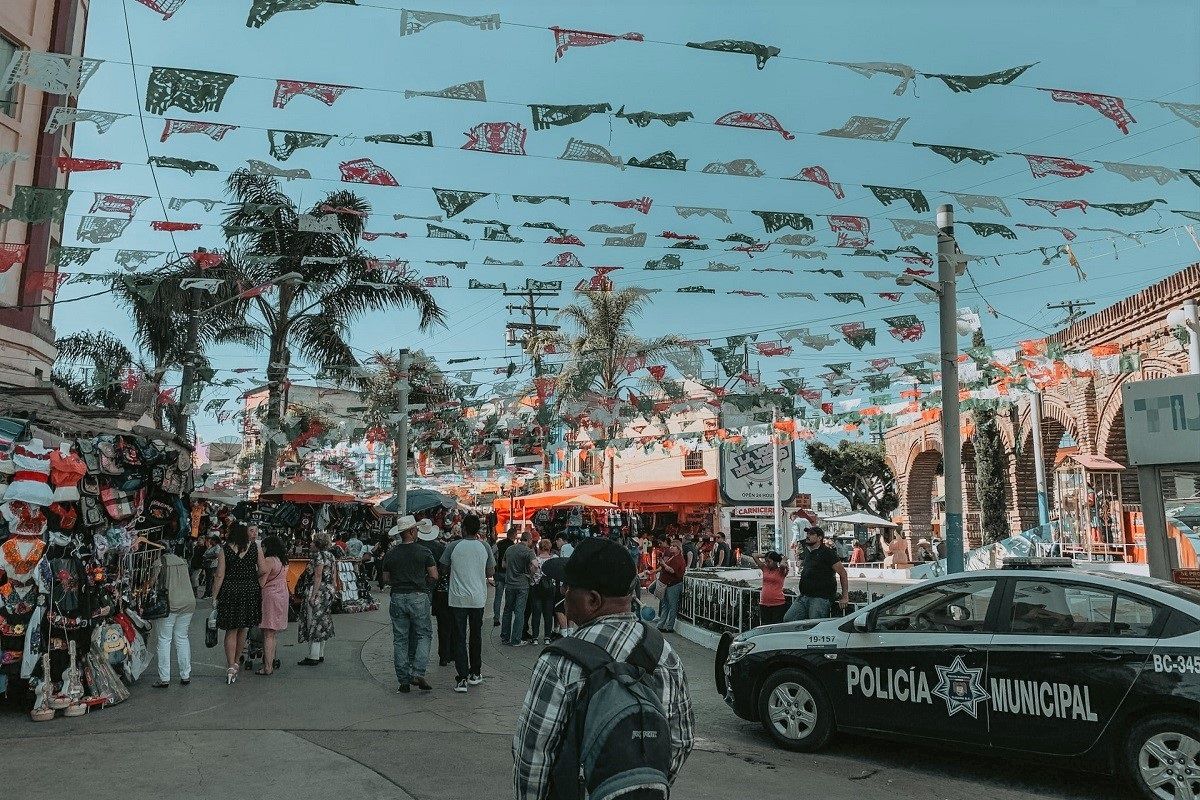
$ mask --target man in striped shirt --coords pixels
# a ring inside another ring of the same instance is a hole
[[[551,559],[542,566],[543,572],[560,582],[564,594],[567,617],[578,626],[570,635],[595,643],[609,652],[616,661],[625,661],[643,637],[643,623],[630,612],[632,589],[636,576],[636,568],[625,548],[604,538],[588,538],[577,544],[570,558]],[[585,674],[579,665],[557,653],[545,653],[536,662],[513,742],[516,800],[545,800],[549,793],[552,770],[559,751],[568,714],[580,693]],[[654,676],[671,731],[671,760],[669,778],[673,782],[691,750],[694,738],[694,716],[682,662],[666,641]]]

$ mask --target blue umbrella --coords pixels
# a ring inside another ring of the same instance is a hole
[[[457,502],[454,498],[432,490],[422,489],[412,489],[407,492],[407,509],[404,513],[415,514],[439,507],[452,508],[456,506]],[[380,503],[379,507],[386,513],[398,513],[397,508],[398,504],[397,497],[393,495]]]

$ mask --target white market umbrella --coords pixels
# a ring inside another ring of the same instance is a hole
[[[824,522],[844,523],[869,527],[900,528],[901,526],[881,517],[868,513],[862,511],[825,518]]]

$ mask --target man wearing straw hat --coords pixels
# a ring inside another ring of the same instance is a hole
[[[411,684],[426,692],[432,689],[424,677],[427,665],[431,635],[431,602],[430,589],[438,578],[436,563],[429,549],[417,543],[418,523],[413,515],[403,515],[389,533],[397,541],[383,559],[384,578],[391,586],[390,614],[393,626],[394,642],[394,664],[400,693],[409,693]]]

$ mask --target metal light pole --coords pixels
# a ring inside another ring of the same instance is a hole
[[[945,486],[947,569],[949,573],[963,572],[964,566],[962,495],[961,438],[960,430],[956,290],[956,282],[958,261],[953,227],[954,219],[952,205],[940,205],[937,211],[937,246],[939,294],[939,323],[941,368],[943,463]]]
[[[782,551],[782,512],[780,498],[779,473],[780,469],[779,446],[776,440],[776,433],[777,411],[776,407],[772,405],[772,417],[770,435],[769,439],[772,451],[772,473],[774,540],[776,551]]]
[[[188,409],[191,399],[192,388],[195,378],[195,365],[200,319],[200,294],[202,289],[194,287],[188,291],[189,305],[189,316],[186,347],[182,369],[180,395],[180,409],[176,418],[175,433],[178,438],[186,440],[190,414]]]
[[[1036,388],[1029,393],[1030,415],[1032,442],[1036,487],[1038,517],[1039,525],[1043,526],[1049,524],[1049,515],[1047,483],[1042,435],[1042,396],[1040,391]]]
[[[400,374],[396,386],[398,393],[398,405],[397,412],[400,417],[396,445],[394,493],[396,497],[398,515],[407,515],[407,476],[408,440],[408,408],[411,385],[409,378],[411,355],[407,349],[401,349],[400,354]]]

